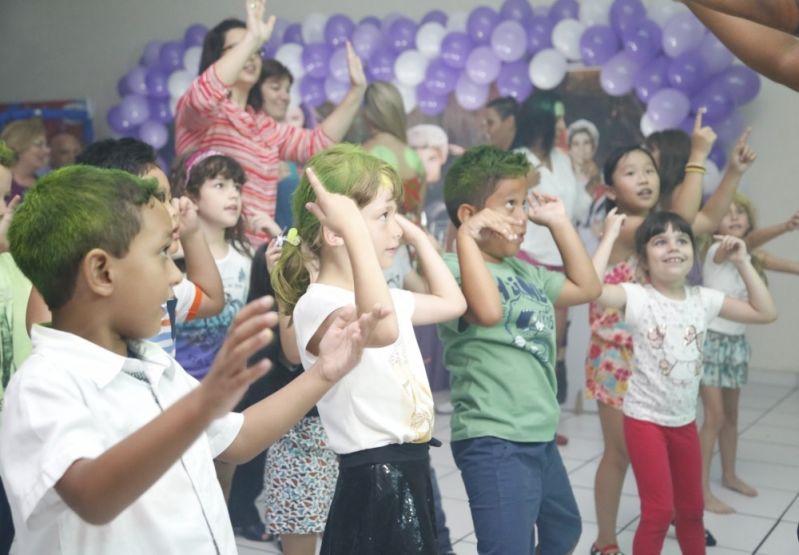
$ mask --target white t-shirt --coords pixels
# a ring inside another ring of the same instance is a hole
[[[396,342],[386,347],[365,349],[359,364],[343,378],[316,404],[332,450],[340,455],[393,444],[426,442],[431,439],[434,419],[433,400],[422,357],[412,326],[415,298],[411,292],[390,288],[400,334]],[[303,365],[307,370],[317,359],[306,350],[307,344],[328,316],[337,309],[356,303],[353,291],[323,284],[311,284],[296,306],[293,314],[294,326]]]
[[[540,160],[528,148],[520,148],[515,151],[524,153],[532,165],[538,168],[540,175],[540,182],[535,191],[558,197],[562,202],[569,220],[574,220],[574,210],[578,186],[571,165],[569,157],[558,149],[554,147],[550,154],[552,170],[541,164]],[[525,236],[521,248],[538,262],[552,266],[561,266],[563,262],[559,251],[548,227],[538,225],[528,221]]]
[[[36,325],[32,331],[33,351],[8,384],[0,436],[0,471],[12,511],[19,554],[130,555],[165,553],[215,554],[214,539],[221,554],[235,554],[237,550],[225,502],[212,461],[236,438],[243,422],[242,415],[232,413],[215,421],[145,493],[106,525],[88,525],[58,495],[54,486],[74,462],[83,458],[95,458],[154,419],[199,384],[152,342],[132,342],[129,347],[137,353],[137,358],[125,358],[73,334]],[[153,387],[125,373],[128,369],[144,371]]]
[[[707,287],[721,291],[731,297],[744,300],[748,299],[748,293],[743,279],[734,264],[728,260],[718,264],[713,259],[719,247],[719,243],[714,243],[708,250],[702,270],[703,284]],[[741,335],[745,333],[746,325],[717,317],[707,327],[712,331],[729,335]]]
[[[635,365],[623,403],[623,413],[629,417],[671,427],[683,426],[695,420],[698,390],[703,368],[702,352],[707,324],[719,314],[725,295],[716,290],[695,286],[685,288],[686,297],[682,300],[674,300],[666,297],[649,285],[621,283],[626,293],[625,322],[629,324],[633,342]]]

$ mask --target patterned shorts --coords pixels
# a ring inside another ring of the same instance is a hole
[[[268,449],[264,480],[265,514],[267,530],[272,534],[307,534],[323,532],[338,476],[338,460],[336,454],[327,448],[327,439],[319,417],[305,417],[284,436]]]
[[[704,371],[702,379],[702,385],[714,387],[733,388],[739,388],[748,382],[748,365],[750,358],[750,348],[745,335],[728,335],[708,330],[706,336],[703,352],[704,362]]]

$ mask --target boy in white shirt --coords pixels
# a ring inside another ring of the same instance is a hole
[[[52,173],[37,184],[17,212],[8,234],[13,257],[52,309],[52,327],[33,326],[33,352],[8,384],[0,433],[0,474],[6,487],[17,532],[18,554],[236,553],[236,548],[222,493],[215,476],[212,457],[235,463],[247,461],[289,430],[332,385],[357,363],[370,330],[387,311],[376,309],[356,319],[354,308],[346,311],[322,340],[319,362],[285,388],[239,415],[229,413],[252,381],[268,371],[268,360],[247,369],[247,358],[270,342],[277,315],[269,311],[272,299],[262,298],[241,309],[206,379],[199,384],[157,345],[139,339],[152,336],[160,325],[161,306],[181,276],[168,254],[172,239],[172,223],[153,180],[142,180],[124,172],[74,165]]]

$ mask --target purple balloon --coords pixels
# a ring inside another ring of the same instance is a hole
[[[482,107],[488,99],[489,89],[489,85],[483,85],[472,82],[464,72],[459,79],[456,85],[455,92],[455,96],[457,101],[460,106],[467,110],[476,110]]]
[[[351,86],[349,81],[345,83],[340,80],[336,79],[332,75],[327,77],[324,83],[324,89],[327,100],[337,106],[344,98],[350,89]]]
[[[492,8],[485,6],[479,6],[469,14],[466,27],[468,35],[478,44],[486,44],[490,41],[491,35],[494,29],[499,22],[499,14]]]
[[[699,51],[706,68],[707,75],[714,75],[729,67],[734,62],[734,56],[721,41],[711,33],[707,33],[703,39],[699,47]]]
[[[505,62],[510,62],[517,61],[525,55],[527,48],[527,34],[523,26],[519,23],[515,21],[503,21],[496,26],[491,37],[491,47],[498,58]]]
[[[610,96],[622,96],[628,93],[632,90],[634,82],[634,77],[638,68],[636,61],[630,57],[629,53],[625,51],[621,51],[613,56],[610,60],[603,65],[600,74],[600,84],[603,90]]]
[[[744,118],[740,111],[734,110],[728,117],[719,123],[713,126],[720,141],[726,145],[730,145],[735,143],[745,128],[745,123]]]
[[[580,49],[583,61],[588,66],[601,66],[611,58],[619,49],[619,42],[615,33],[611,27],[604,25],[594,25],[585,30],[580,40]]]
[[[325,39],[327,43],[333,46],[339,46],[344,44],[351,36],[355,26],[352,20],[347,16],[343,14],[336,14],[329,17],[325,25],[324,32]]]
[[[183,55],[185,50],[183,45],[179,42],[175,41],[168,41],[163,44],[159,51],[159,67],[167,73],[183,68]]]
[[[202,46],[209,29],[205,25],[197,23],[188,27],[184,34],[183,44],[188,48],[195,46]]]
[[[575,0],[556,0],[549,9],[548,16],[553,26],[563,19],[579,19],[579,3]]]
[[[377,27],[378,29],[381,28],[382,23],[381,23],[380,19],[375,16],[366,16],[359,21],[359,25],[367,24],[368,23],[373,25]]]
[[[704,81],[705,75],[704,65],[699,52],[691,51],[683,54],[674,59],[671,63],[667,72],[667,77],[671,86],[684,92],[689,95],[697,91]]]
[[[647,113],[658,129],[664,129],[675,128],[689,114],[690,108],[690,102],[687,96],[681,91],[674,89],[668,88],[659,91],[653,95],[648,104],[647,109]]]
[[[261,58],[266,59],[273,58],[279,48],[283,43],[283,38],[285,31],[289,26],[289,22],[285,19],[277,16],[272,33],[268,41],[263,44],[261,48]]]
[[[752,70],[745,66],[739,65],[734,65],[721,73],[715,80],[722,88],[729,91],[735,103],[739,106],[748,103],[757,96],[760,88],[760,77]]]
[[[638,26],[640,20],[646,17],[646,10],[640,0],[615,0],[611,6],[609,16],[611,26],[621,38],[626,31],[630,30]]]
[[[149,119],[149,108],[147,100],[145,96],[136,94],[129,94],[123,98],[119,105],[121,111],[121,115],[134,126],[138,126]]]
[[[120,105],[115,105],[108,111],[107,120],[110,127],[118,134],[125,136],[130,136],[135,134],[137,127],[124,116]]]
[[[394,64],[398,55],[390,48],[385,46],[379,48],[373,52],[368,61],[366,71],[371,81],[390,81],[394,79]]]
[[[417,87],[416,94],[417,106],[422,113],[428,116],[436,116],[443,112],[448,103],[448,95],[438,95],[434,93],[423,83]]]
[[[534,55],[540,51],[552,47],[551,37],[554,25],[550,18],[536,16],[531,19],[527,25],[528,41],[528,55]]]
[[[670,18],[663,29],[663,33],[662,46],[665,53],[670,57],[675,58],[686,52],[697,48],[701,43],[706,32],[705,28],[699,20],[690,12],[679,12]]]
[[[151,68],[146,71],[145,79],[147,94],[152,98],[169,98],[169,93],[167,85],[168,75],[159,68]]]
[[[657,92],[665,88],[669,85],[667,77],[668,69],[671,63],[671,59],[663,55],[639,68],[635,77],[634,83],[636,94],[640,100],[646,103]]]
[[[300,97],[303,103],[311,107],[317,107],[324,103],[326,99],[324,80],[315,78],[310,75],[306,74],[302,78],[299,84]]]
[[[474,47],[474,43],[466,33],[460,32],[453,32],[448,34],[443,38],[441,46],[440,55],[443,61],[448,65],[456,69],[461,69],[465,67],[468,56]]]
[[[138,66],[130,71],[125,77],[126,90],[131,94],[146,95],[148,92],[146,81],[147,69],[141,66]]]
[[[350,83],[349,69],[347,59],[347,52],[345,46],[340,46],[332,54],[329,61],[329,76],[343,83]]]
[[[524,25],[532,19],[534,15],[532,8],[527,0],[505,0],[500,9],[500,18],[503,20],[512,20]]]
[[[718,168],[723,170],[726,166],[727,162],[727,155],[725,151],[723,146],[716,142],[711,150],[710,154],[708,155],[708,159],[712,160]]]
[[[445,12],[435,9],[428,12],[422,19],[420,25],[430,22],[435,22],[440,24],[446,27],[448,21],[448,17]]]
[[[117,90],[119,97],[123,97],[131,92],[127,84],[127,75],[124,75],[118,80],[117,85]]]
[[[162,123],[154,121],[146,121],[139,127],[138,134],[139,138],[144,142],[150,145],[157,150],[165,146],[168,140],[168,132],[166,128]]]
[[[283,43],[293,43],[301,45],[305,44],[302,33],[302,29],[301,24],[297,23],[293,23],[288,26],[284,32],[283,37]]]
[[[170,108],[169,96],[165,98],[148,98],[148,105],[150,117],[149,120],[162,123],[167,123],[172,122],[173,118]]]
[[[523,59],[512,63],[503,64],[496,82],[496,86],[501,97],[509,96],[514,98],[520,103],[533,93],[533,86],[529,77],[529,63]]]
[[[159,54],[162,43],[163,42],[154,40],[148,42],[145,47],[139,64],[149,67],[153,67],[159,64]]]
[[[353,32],[352,37],[352,46],[356,53],[363,60],[368,60],[374,51],[382,44],[383,36],[378,26],[371,23],[360,23]]]
[[[728,117],[735,109],[735,103],[730,92],[726,89],[721,87],[716,81],[709,85],[698,92],[694,97],[692,101],[692,112],[696,114],[701,107],[706,109],[702,120],[714,126]]]
[[[468,57],[465,69],[465,73],[473,83],[483,85],[487,85],[494,81],[497,77],[501,67],[501,63],[490,47],[486,46],[479,46],[473,50]]]
[[[394,49],[398,53],[415,47],[415,39],[417,30],[417,26],[415,22],[409,18],[403,16],[395,19],[388,27],[388,39],[389,43]]]
[[[456,84],[459,76],[459,72],[444,62],[442,59],[438,58],[430,62],[427,68],[426,73],[425,80],[420,84],[420,88],[425,88],[431,93],[436,96],[445,96],[454,90]]]
[[[331,52],[327,44],[318,42],[305,45],[302,51],[301,59],[304,70],[306,74],[315,79],[324,79],[327,75]]]
[[[647,63],[658,55],[661,49],[662,41],[662,32],[658,24],[648,19],[638,20],[636,25],[624,32],[622,40],[624,49],[630,53],[639,63]]]

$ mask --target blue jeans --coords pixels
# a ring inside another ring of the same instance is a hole
[[[581,534],[581,518],[565,469],[554,441],[543,443],[519,443],[492,437],[481,437],[465,440],[453,441],[451,445],[454,458],[465,484],[478,543],[478,552],[482,555],[531,555],[535,553],[537,524],[541,554],[549,555],[565,555],[575,547]]]

